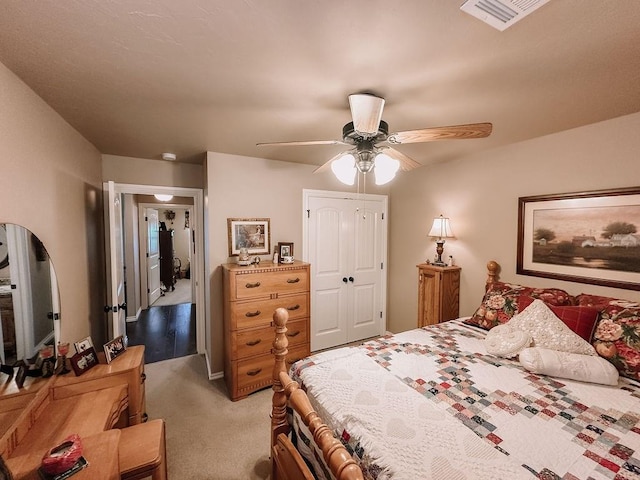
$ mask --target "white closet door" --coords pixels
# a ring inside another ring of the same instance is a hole
[[[387,197],[376,195],[358,196],[335,192],[305,191],[305,237],[303,258],[311,264],[311,350],[316,351],[384,333],[386,272],[383,261],[386,257],[386,221],[383,217],[386,212]]]
[[[348,342],[382,334],[384,329],[382,301],[383,249],[383,242],[381,238],[381,232],[386,231],[382,217],[384,212],[382,202],[367,202],[354,212],[352,225],[353,229],[350,241],[352,248],[349,265],[349,290],[351,311],[348,315]]]

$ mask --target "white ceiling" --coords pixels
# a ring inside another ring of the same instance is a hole
[[[502,33],[459,9],[464,0],[322,0],[2,0],[0,7],[0,59],[103,153],[157,159],[162,152],[176,152],[179,161],[200,162],[206,150],[320,165],[342,149],[338,146],[255,147],[258,142],[340,139],[342,126],[350,120],[347,94],[369,90],[386,98],[384,116],[391,132],[435,126],[489,121],[495,126],[492,136],[485,139],[444,141],[396,147],[423,164],[448,160],[469,151],[499,146],[640,111],[640,0],[553,0]]]

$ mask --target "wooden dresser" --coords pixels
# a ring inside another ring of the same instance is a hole
[[[418,327],[427,326],[454,319],[459,317],[460,266],[437,266],[429,264],[418,264]]]
[[[273,358],[271,352],[274,333],[272,318],[274,311],[281,306],[288,310],[290,320],[288,324],[289,353],[286,360],[290,364],[310,354],[310,264],[297,261],[292,264],[275,264],[271,262],[263,262],[257,266],[239,266],[235,263],[223,264],[225,357],[224,376],[231,399],[235,401],[245,397],[249,394],[272,384]]]
[[[58,400],[81,393],[117,385],[126,384],[128,388],[128,425],[135,425],[147,421],[145,395],[144,346],[131,346],[120,356],[116,358],[109,364],[104,363],[104,357],[102,353],[98,354],[102,362],[80,376],[74,376],[73,372],[63,376],[57,376],[53,388],[53,399]]]
[[[109,364],[101,363],[79,377],[70,372],[66,375],[46,378],[27,377],[23,388],[18,388],[13,380],[5,381],[0,388],[0,452],[16,480],[35,480],[39,478],[37,471],[44,453],[73,433],[80,435],[84,447],[83,454],[89,463],[88,467],[77,474],[77,479],[106,480],[116,480],[120,478],[119,465],[119,449],[120,429],[145,420],[144,369],[144,346],[133,346]]]

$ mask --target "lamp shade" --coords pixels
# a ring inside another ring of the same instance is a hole
[[[400,162],[399,161],[381,153],[376,156],[375,163],[375,183],[378,185],[384,185],[394,178],[400,166]]]
[[[444,217],[441,215],[438,217],[434,218],[432,226],[428,236],[432,237],[443,238],[453,238],[454,236],[453,232],[451,228],[450,221],[448,217]]]
[[[331,168],[338,180],[347,185],[354,185],[357,171],[355,165],[355,157],[351,154],[347,154],[332,162]]]

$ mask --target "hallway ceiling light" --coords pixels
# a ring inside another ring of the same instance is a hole
[[[162,201],[170,201],[173,197],[173,195],[165,194],[155,194],[154,196],[157,200]]]

